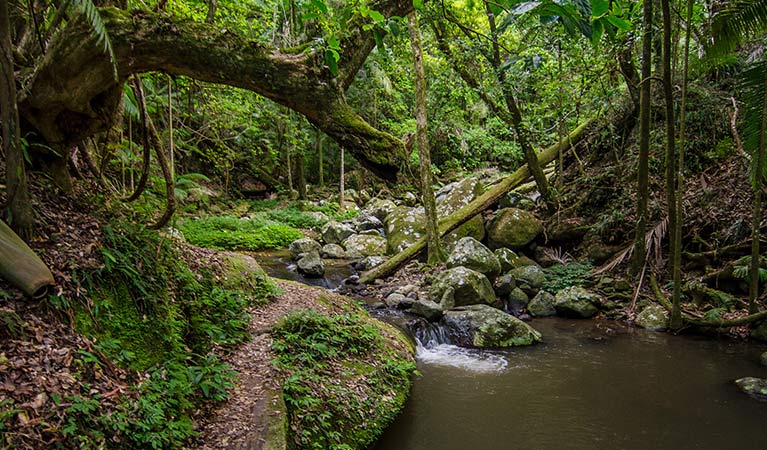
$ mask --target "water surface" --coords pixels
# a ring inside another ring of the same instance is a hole
[[[544,334],[544,344],[501,352],[481,353],[477,364],[471,363],[472,352],[458,352],[459,364],[452,364],[442,350],[458,351],[454,349],[420,349],[419,368],[423,376],[415,380],[412,395],[405,409],[374,448],[378,450],[533,450],[764,450],[767,446],[767,404],[754,401],[738,391],[731,381],[742,376],[767,377],[767,368],[758,365],[759,355],[767,346],[624,329],[610,322],[539,319],[531,324]]]

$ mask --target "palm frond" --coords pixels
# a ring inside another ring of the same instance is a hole
[[[94,4],[93,0],[73,0],[73,7],[81,11],[84,15],[93,33],[98,39],[98,43],[103,45],[104,52],[109,56],[112,65],[114,78],[118,79],[117,61],[108,32],[99,12],[98,7]]]
[[[712,40],[707,46],[706,53],[715,57],[719,57],[733,51],[747,39],[757,34],[762,33],[767,29],[767,0],[732,0],[725,9],[714,17],[711,29]]]
[[[739,74],[737,86],[738,87],[740,103],[743,107],[741,134],[745,151],[751,156],[752,182],[756,182],[756,175],[760,173],[763,179],[767,174],[767,164],[762,164],[762,167],[755,167],[756,156],[760,146],[760,140],[765,139],[765,133],[764,124],[766,119],[765,114],[765,80],[767,80],[767,61],[759,61],[749,65],[746,69]]]
[[[669,220],[667,216],[645,234],[646,261],[654,252],[656,260],[656,265],[659,266],[662,261],[662,251],[661,247],[663,238],[667,232]],[[636,248],[633,242],[615,256],[600,267],[594,270],[594,275],[600,275],[611,271],[631,256]]]

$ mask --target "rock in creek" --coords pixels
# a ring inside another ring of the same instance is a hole
[[[321,251],[321,247],[319,243],[314,240],[310,238],[302,238],[294,241],[289,245],[289,249],[292,259],[296,260],[300,258],[302,254],[314,252],[319,253]]]
[[[486,348],[496,348],[529,345],[539,341],[542,335],[525,323],[518,319],[499,310],[486,305],[471,305],[446,311],[443,321],[452,340],[459,345]]]
[[[509,273],[516,281],[517,286],[530,296],[536,295],[543,285],[546,280],[545,274],[539,266],[535,265],[520,267],[509,272]]]
[[[560,291],[556,294],[554,305],[558,314],[566,317],[581,318],[589,318],[598,313],[598,307],[601,303],[599,296],[590,292],[583,288],[578,286],[574,286]]]
[[[423,317],[430,322],[438,322],[443,316],[443,311],[439,304],[429,300],[421,300],[413,302],[409,311],[413,314]]]
[[[324,258],[337,259],[341,259],[346,257],[345,251],[343,247],[337,244],[327,244],[322,247],[320,254]]]
[[[313,252],[305,253],[304,256],[299,259],[297,263],[297,267],[298,271],[308,277],[319,278],[323,276],[325,272],[325,268],[318,252]]]
[[[662,305],[650,305],[643,309],[636,317],[635,324],[640,327],[655,331],[661,331],[668,328],[669,318],[669,313]]]
[[[493,286],[496,296],[503,298],[507,297],[516,286],[516,282],[514,277],[510,274],[506,274],[501,276],[496,279]]]
[[[346,239],[356,233],[355,231],[350,225],[332,221],[334,222],[329,222],[322,228],[321,233],[323,241],[327,244],[341,244]]]
[[[746,377],[735,380],[735,383],[741,391],[755,399],[763,401],[767,401],[767,379],[751,377]]]
[[[767,351],[763,353],[762,353],[760,357],[760,361],[763,366],[767,367]]]
[[[557,311],[554,305],[555,299],[553,295],[545,291],[539,291],[533,299],[527,304],[527,309],[530,314],[535,317],[546,317],[555,315]]]
[[[483,274],[464,267],[456,267],[437,274],[433,279],[432,285],[429,289],[429,299],[439,304],[444,309],[449,309],[458,306],[477,304],[492,304],[496,299],[490,282]]]
[[[347,238],[343,243],[347,255],[352,258],[359,258],[369,256],[380,256],[386,253],[387,240],[381,236],[361,235],[356,234]]]
[[[762,321],[757,327],[753,329],[750,335],[752,338],[763,342],[767,342],[767,321]]]
[[[471,269],[486,275],[489,279],[493,279],[500,274],[501,268],[500,264],[497,258],[488,248],[472,237],[464,237],[458,241],[448,259],[446,265],[450,268],[461,266]]]
[[[520,316],[522,312],[528,305],[530,300],[527,294],[519,288],[514,288],[510,293],[508,297],[508,303],[509,311],[515,316]]]

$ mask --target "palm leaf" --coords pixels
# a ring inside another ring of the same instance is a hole
[[[767,0],[732,0],[725,9],[714,17],[711,32],[712,41],[708,44],[706,53],[714,57],[723,56],[733,51],[747,39],[755,35],[763,33],[767,26]]]
[[[103,45],[104,52],[109,56],[112,66],[115,79],[116,81],[118,77],[117,61],[108,32],[99,12],[98,8],[93,2],[93,0],[73,0],[73,7],[79,10],[84,14],[93,34],[98,38],[98,43]]]
[[[656,265],[660,266],[662,259],[662,240],[668,229],[668,217],[665,217],[650,230],[646,233],[645,238],[646,257],[645,260],[649,260],[651,253],[655,252],[656,261]],[[602,266],[594,270],[593,275],[600,275],[611,271],[632,255],[635,248],[633,242]]]
[[[754,184],[757,179],[757,174],[761,173],[763,179],[767,174],[767,164],[762,164],[762,167],[756,167],[757,156],[760,146],[760,141],[765,138],[764,134],[765,112],[765,81],[767,77],[767,61],[759,61],[749,65],[744,71],[739,74],[737,84],[740,102],[743,107],[743,118],[741,130],[744,150],[751,156],[752,178]]]

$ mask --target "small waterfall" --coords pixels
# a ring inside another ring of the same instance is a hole
[[[438,323],[430,323],[423,321],[419,321],[413,324],[415,339],[417,344],[416,353],[417,358],[422,364],[453,367],[475,372],[484,373],[495,373],[504,371],[509,364],[503,356],[486,351],[455,346],[451,341],[447,328]]]

